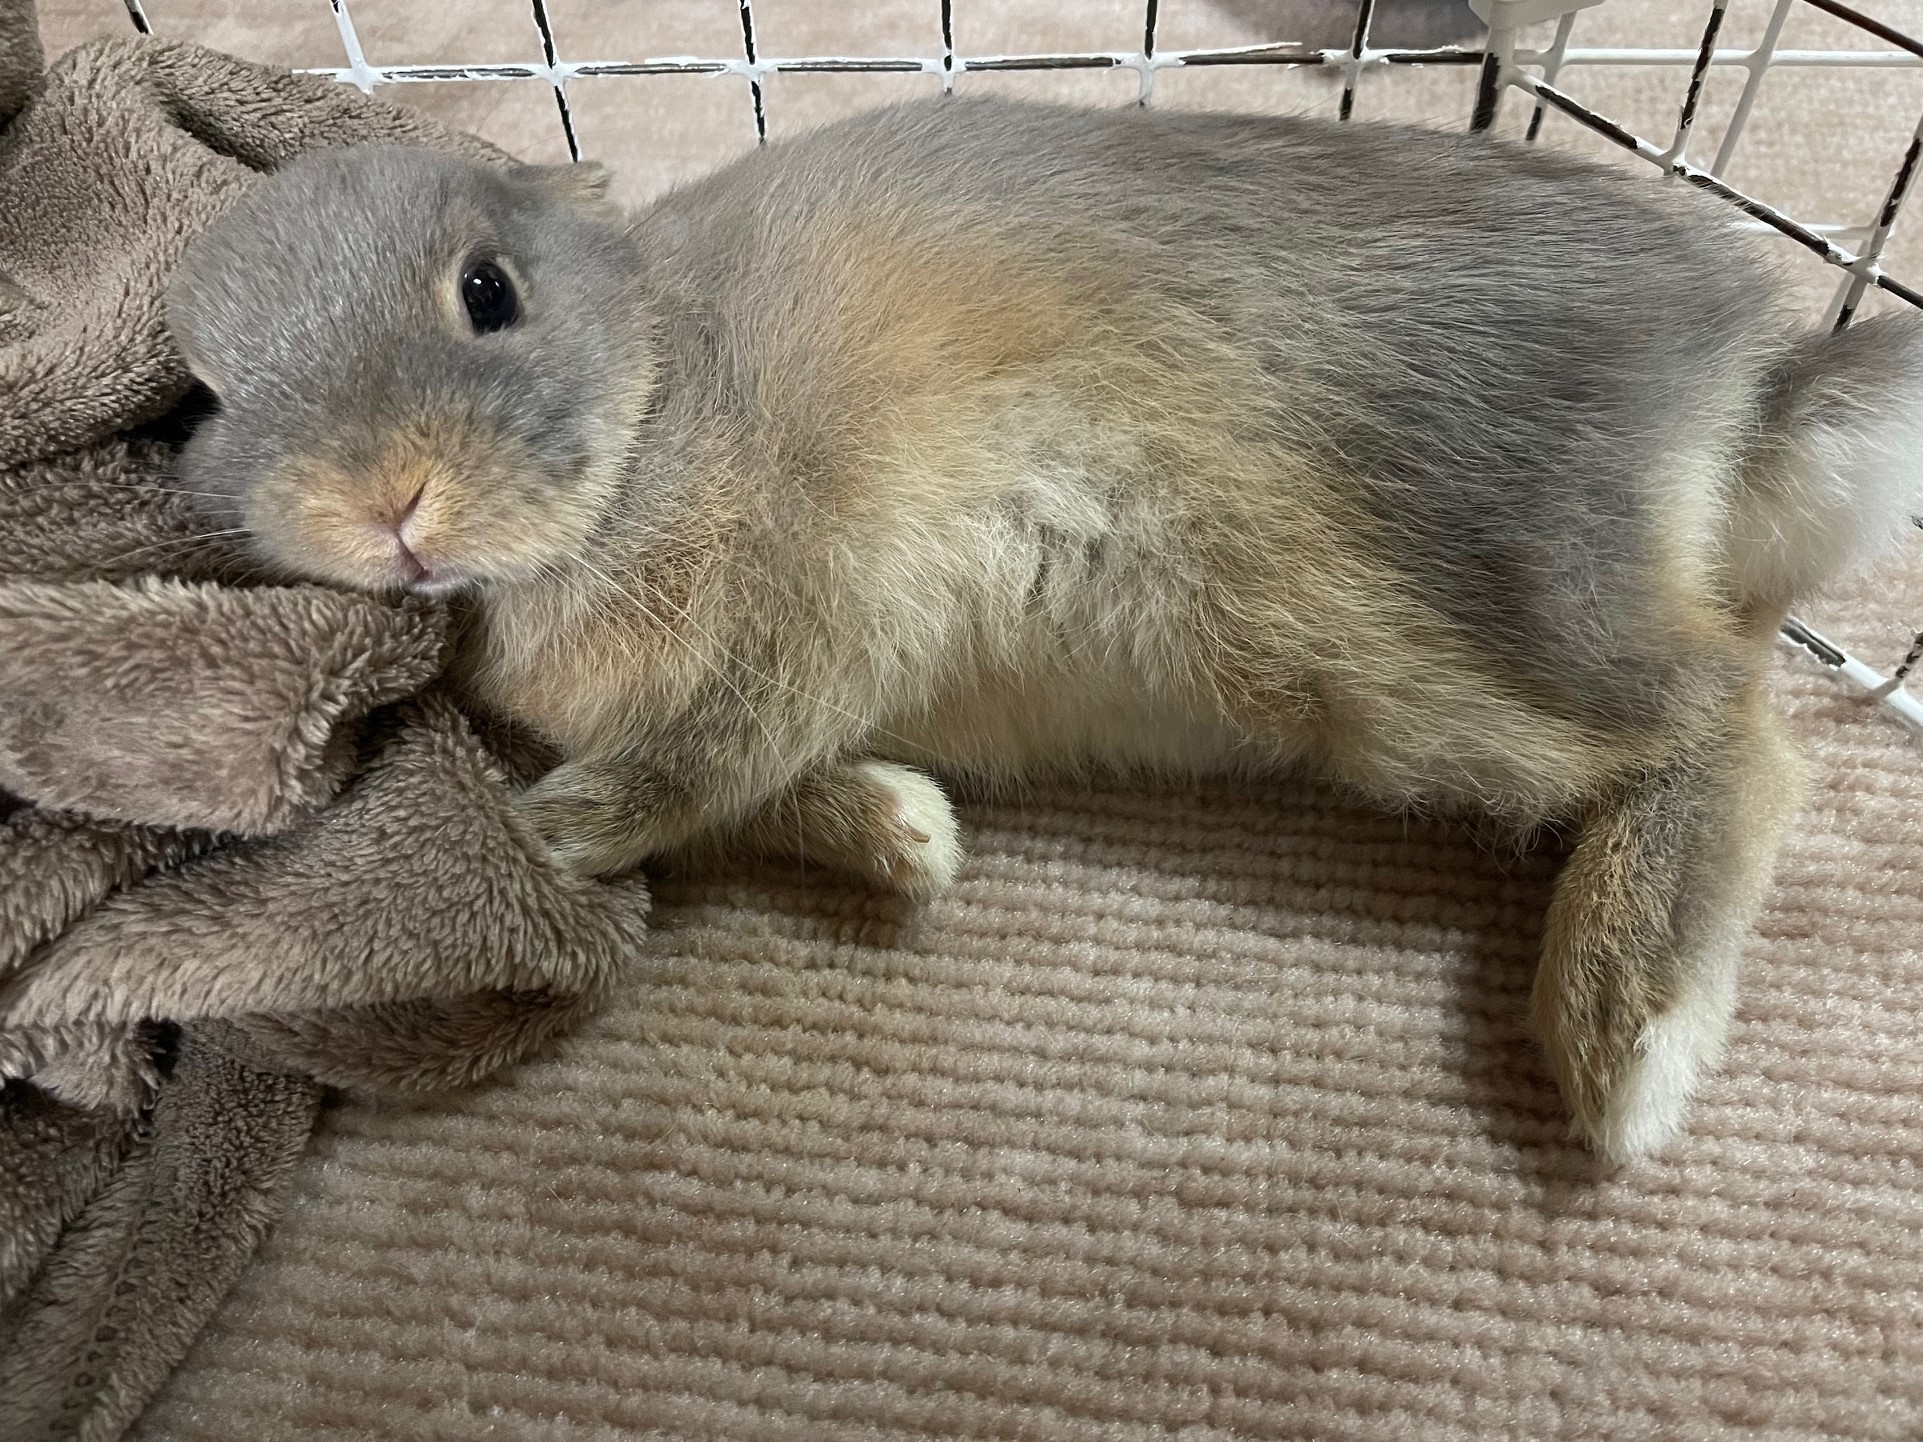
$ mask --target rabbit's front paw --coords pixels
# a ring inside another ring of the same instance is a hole
[[[874,882],[915,899],[926,899],[946,889],[954,880],[964,855],[955,814],[946,795],[933,780],[919,771],[889,762],[869,760],[850,766],[850,779],[865,803],[861,808],[867,819],[865,846],[851,847],[850,862]]]
[[[602,876],[624,872],[662,847],[653,813],[642,804],[635,787],[610,769],[590,763],[572,762],[556,768],[519,795],[515,806],[520,817],[545,843],[555,864],[581,875]]]

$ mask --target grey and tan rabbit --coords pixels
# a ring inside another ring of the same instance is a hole
[[[184,470],[284,573],[352,586],[458,593],[477,618],[465,671],[477,702],[534,727],[567,759],[524,795],[525,814],[567,864],[607,872],[716,838],[804,850],[916,895],[947,883],[960,857],[950,806],[926,772],[998,781],[1096,767],[1185,772],[1309,767],[1387,805],[1472,808],[1514,827],[1580,827],[1549,916],[1534,1013],[1578,1127],[1612,1158],[1635,1158],[1671,1136],[1730,1019],[1737,956],[1798,791],[1798,765],[1764,693],[1770,642],[1785,608],[1903,527],[1923,397],[1923,332],[1905,320],[1801,339],[1777,333],[1770,289],[1726,209],[1679,186],[1495,142],[1372,125],[942,100],[887,110],[762,150],[630,218],[605,205],[589,168],[500,170],[400,148],[319,153],[266,180],[191,250],[172,294],[173,331],[222,406],[184,452]]]

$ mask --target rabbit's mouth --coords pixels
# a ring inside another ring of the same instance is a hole
[[[401,585],[409,591],[433,597],[448,596],[468,588],[476,579],[431,551],[417,550],[418,538],[410,545],[406,521],[394,528],[393,541],[396,552],[395,561],[401,573]]]
[[[479,588],[482,582],[457,572],[446,571],[435,573],[422,579],[406,582],[405,590],[433,599],[447,599]]]
[[[415,593],[435,597],[450,596],[477,584],[478,578],[464,567],[451,561],[423,536],[430,529],[421,523],[422,501],[427,491],[425,483],[408,501],[392,524],[381,529],[391,534],[400,587]],[[377,544],[385,544],[386,536],[377,539]]]
[[[387,432],[353,456],[295,456],[284,461],[264,480],[250,507],[252,528],[264,547],[283,563],[307,575],[368,590],[447,596],[483,584],[522,581],[550,570],[577,549],[583,527],[529,454],[498,436],[478,438],[471,427],[422,421]]]

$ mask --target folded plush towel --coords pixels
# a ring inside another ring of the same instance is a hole
[[[336,86],[179,45],[133,40],[89,44],[41,75],[30,8],[0,0],[0,693],[0,1438],[115,1437],[139,1413],[242,1268],[273,1215],[312,1124],[321,1087],[432,1088],[468,1082],[522,1056],[589,1008],[644,926],[643,888],[585,882],[555,870],[507,804],[514,748],[487,745],[435,685],[444,620],[433,606],[257,583],[234,536],[213,532],[166,483],[173,447],[192,418],[188,378],[164,336],[160,296],[180,249],[262,172],[313,146],[400,140],[493,157],[490,148]]]

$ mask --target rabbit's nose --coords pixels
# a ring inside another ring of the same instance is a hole
[[[403,576],[408,583],[418,585],[432,582],[435,578],[434,571],[408,544],[398,528],[393,535]]]
[[[417,520],[419,509],[426,487],[422,484],[404,504],[397,515],[383,527],[392,538],[398,570],[404,583],[416,587],[431,587],[443,578],[430,558],[424,555]]]
[[[417,514],[424,486],[416,491],[398,510],[384,517],[377,512],[373,520],[374,525],[393,546],[396,559],[403,574],[409,581],[418,580],[426,568],[410,544],[409,527]]]

